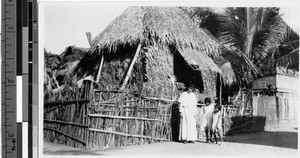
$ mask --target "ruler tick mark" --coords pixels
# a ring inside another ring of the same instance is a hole
[[[4,86],[11,86],[9,87],[13,86],[17,86],[14,84],[8,84]]]

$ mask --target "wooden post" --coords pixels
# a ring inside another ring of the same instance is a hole
[[[222,106],[222,78],[220,74],[219,77],[220,82],[219,95],[219,106]]]
[[[241,105],[242,107],[241,108],[243,109],[241,110],[241,115],[244,115],[244,111],[247,110],[247,107],[246,106],[247,104],[245,104],[246,102],[245,102],[245,93],[244,92],[242,92],[242,104]],[[246,93],[247,93],[247,92]]]
[[[226,114],[225,111],[224,106],[222,106],[222,110],[223,120],[223,133],[222,133],[224,137],[225,135],[225,129],[226,131],[225,127],[226,129],[226,125],[225,122],[226,124],[225,119],[226,119],[225,114]]]
[[[133,59],[129,67],[128,71],[124,80],[120,89],[121,90],[123,90],[125,87],[128,81],[132,71],[134,65],[136,61],[139,54],[141,48],[141,44],[139,44]]]
[[[225,136],[225,113],[224,106],[222,104],[222,78],[221,74],[218,74],[219,77],[217,78],[220,80],[220,84],[219,87],[220,85],[219,90],[219,106],[221,106],[222,120],[222,124],[223,128],[222,131],[222,135]]]
[[[92,42],[91,38],[92,40],[91,33],[90,32],[86,32],[86,37],[87,35],[88,42],[91,48],[92,44]]]
[[[101,55],[102,53],[101,57],[100,66],[99,64],[98,72],[96,80],[96,83],[98,83],[101,75],[100,76],[103,65],[104,61],[104,54],[102,51]]]

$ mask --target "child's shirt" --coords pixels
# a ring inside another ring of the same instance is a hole
[[[204,107],[204,113],[205,119],[204,121],[206,129],[211,130],[212,130],[213,115],[214,105],[213,103],[209,105]]]

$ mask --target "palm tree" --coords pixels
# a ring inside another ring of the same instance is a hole
[[[210,32],[228,49],[221,56],[223,57],[220,67],[224,67],[223,76],[231,76],[226,72],[230,72],[228,68],[232,68],[235,76],[230,75],[236,78],[235,82],[242,87],[245,86],[249,87],[254,79],[265,75],[260,70],[265,67],[268,60],[276,52],[284,42],[289,45],[296,42],[288,43],[291,39],[296,41],[300,38],[288,30],[290,28],[284,23],[279,14],[279,8],[225,8],[223,14],[215,13],[208,9],[195,9],[189,12],[193,19],[201,19],[197,21],[200,27],[205,28]],[[298,47],[293,45],[291,53],[284,53],[273,60],[273,65],[279,64],[283,64],[287,62],[295,64],[296,62],[293,57],[298,56],[298,52],[294,49]]]
[[[285,25],[281,31],[282,31],[282,36],[278,38],[279,42],[278,40],[279,45],[269,52],[267,56],[263,59],[258,62],[257,65],[261,68],[263,76],[264,75],[273,75],[277,73],[278,73],[278,68],[282,69],[285,71],[288,69],[292,70],[299,71],[299,37],[289,26]]]

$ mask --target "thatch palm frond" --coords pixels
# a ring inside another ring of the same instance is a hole
[[[68,76],[72,75],[73,72],[74,74],[74,70],[77,66],[80,61],[81,60],[75,60],[77,61],[69,62],[65,63],[58,71],[57,75]]]
[[[88,51],[88,49],[86,48],[82,48],[74,46],[68,46],[60,55],[60,56],[64,61],[65,62],[73,62],[77,60],[81,60],[85,55]]]
[[[155,42],[159,44],[174,45],[177,47],[195,49],[210,56],[216,56],[221,53],[218,42],[212,39],[202,30],[197,28],[196,24],[192,21],[184,11],[178,8],[174,7],[129,7],[126,11],[109,24],[109,26],[93,40],[92,50],[94,50],[98,47],[102,49],[107,49],[114,53],[120,46],[131,45],[135,45],[139,42],[143,42],[148,43]]]
[[[221,74],[222,80],[224,85],[229,85],[229,86],[235,83],[237,83],[237,77],[231,64],[229,61],[226,61],[219,65],[220,71],[221,69]]]
[[[222,58],[223,57],[228,61],[230,62],[234,72],[235,72],[236,80],[239,85],[243,85],[245,83],[251,83],[256,77],[259,73],[260,72],[259,70],[245,54],[238,50],[231,50],[233,51],[228,51],[222,54]]]
[[[77,65],[73,70],[75,72],[77,72],[77,76],[80,78],[82,78],[84,75],[93,73],[94,69],[95,71],[97,67],[98,69],[99,62],[101,58],[99,57],[101,57],[98,52],[100,50],[96,48],[94,53],[88,52]]]
[[[60,64],[61,65],[63,60],[62,59],[59,55],[50,53],[51,52],[47,52],[45,48],[44,50],[44,57],[45,61],[44,59],[45,67],[46,67],[52,70],[55,69],[59,68]]]
[[[212,70],[214,72],[221,72],[219,68],[209,56],[205,54],[201,53],[198,53],[194,51],[196,50],[186,49],[177,48],[178,51],[182,53],[181,54],[189,65],[195,70],[206,71]]]

